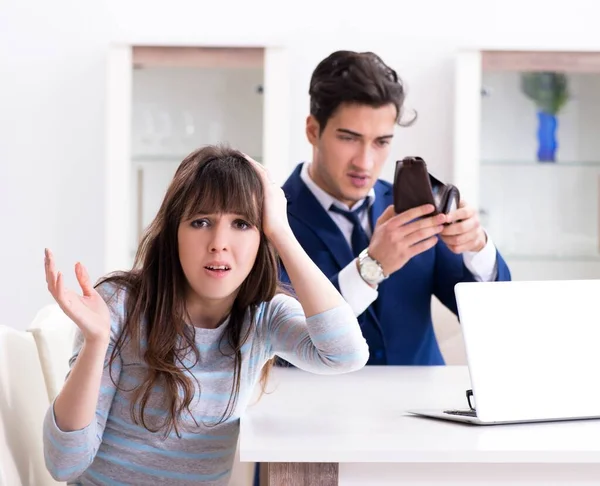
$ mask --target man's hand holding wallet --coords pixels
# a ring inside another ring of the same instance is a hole
[[[460,199],[460,193],[457,187],[450,184],[445,184],[429,173],[425,161],[419,157],[408,157],[396,162],[394,182],[394,206],[396,214],[401,214],[412,208],[428,204],[434,207],[431,215],[442,214],[446,216],[445,226],[440,236],[452,252],[459,254],[468,251],[477,252],[484,248],[487,240],[486,234],[480,224],[477,212],[464,201]]]
[[[368,249],[368,257],[378,262],[385,278],[403,267],[411,258],[432,248],[437,242],[438,234],[451,251],[457,254],[469,251],[477,252],[484,248],[487,238],[482,228],[476,210],[460,199],[459,190],[454,186],[444,184],[428,173],[425,162],[420,157],[407,157],[396,163],[393,192],[394,204],[388,207],[377,221]],[[374,288],[381,279],[365,280]]]

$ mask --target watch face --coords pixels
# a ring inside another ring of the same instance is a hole
[[[369,260],[364,260],[361,270],[361,273],[364,278],[370,281],[375,281],[380,279],[383,277],[382,272],[380,266],[376,262]]]

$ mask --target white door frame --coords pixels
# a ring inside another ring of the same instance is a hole
[[[134,44],[121,43],[110,45],[108,51],[106,107],[106,149],[105,172],[105,214],[104,251],[102,272],[106,273],[118,270],[130,270],[132,262],[131,252],[135,241],[136,227],[134,216],[135,196],[130,192],[133,186],[131,165],[132,55]],[[281,185],[289,175],[290,111],[290,70],[288,52],[286,48],[279,46],[262,46],[265,51],[264,59],[263,140],[263,164],[268,167],[274,180]],[[212,44],[205,47],[217,47]]]

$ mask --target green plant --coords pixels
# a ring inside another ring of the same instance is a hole
[[[521,74],[521,88],[524,94],[530,99],[534,101],[538,109],[549,114],[556,115],[566,103],[569,97],[567,76],[563,73],[553,72],[526,72]]]

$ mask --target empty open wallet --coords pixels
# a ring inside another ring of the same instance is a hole
[[[460,193],[456,186],[443,183],[429,173],[425,161],[420,157],[410,156],[396,162],[393,190],[394,209],[397,214],[425,204],[431,204],[436,208],[431,215],[442,213],[446,214],[458,208]]]

